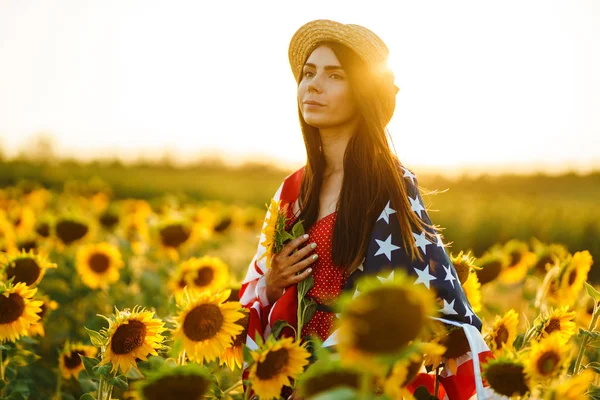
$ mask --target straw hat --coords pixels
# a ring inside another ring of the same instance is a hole
[[[303,65],[310,54],[321,42],[328,41],[336,42],[346,46],[356,53],[367,65],[372,73],[375,81],[380,83],[381,93],[381,101],[386,124],[392,117],[395,107],[395,97],[399,89],[394,83],[394,74],[387,66],[389,50],[381,38],[370,30],[360,25],[352,24],[345,24],[331,20],[320,19],[308,22],[299,28],[291,39],[288,52],[289,60],[296,82],[300,82]]]

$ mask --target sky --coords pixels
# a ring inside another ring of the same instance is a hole
[[[296,86],[287,57],[289,41],[296,30],[307,21],[321,18],[363,25],[378,34],[390,48],[389,64],[399,88],[396,111],[388,127],[398,156],[408,166],[447,171],[500,170],[546,171],[600,169],[600,25],[600,1],[391,1],[303,1],[293,5],[287,1],[178,1],[2,0],[0,4],[0,146],[9,158],[26,148],[37,134],[52,134],[58,155],[80,158],[115,157],[126,159],[161,157],[165,152],[184,162],[208,155],[222,157],[236,164],[250,159],[293,166],[303,166],[307,158],[297,115]]]

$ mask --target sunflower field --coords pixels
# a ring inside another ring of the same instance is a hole
[[[416,285],[399,269],[387,279],[367,278],[359,282],[360,296],[343,295],[339,301],[339,344],[334,352],[315,341],[300,341],[274,333],[252,350],[244,344],[249,314],[239,303],[238,291],[262,231],[268,230],[264,207],[211,200],[200,200],[169,194],[150,199],[114,196],[114,188],[101,179],[66,182],[60,190],[29,180],[0,188],[0,399],[244,399],[254,395],[260,399],[278,399],[283,386],[293,386],[297,399],[413,399],[407,388],[419,370],[438,372],[441,365],[456,369],[455,360],[469,351],[464,332],[443,327],[431,319],[443,305],[422,285]],[[495,358],[484,366],[483,377],[497,398],[544,399],[600,398],[600,290],[587,278],[592,275],[593,253],[589,249],[572,250],[558,241],[546,242],[533,236],[529,239],[503,238],[482,249],[469,246],[448,250],[462,285],[474,310],[484,322],[482,333]],[[461,210],[463,224],[474,223],[466,210]],[[242,366],[248,371],[247,379],[242,380]],[[433,215],[434,221],[453,229]],[[399,322],[411,319],[410,328]],[[382,338],[376,346],[370,338]]]

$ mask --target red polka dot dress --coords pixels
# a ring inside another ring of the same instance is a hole
[[[308,244],[315,242],[317,246],[311,254],[318,254],[318,259],[311,264],[315,283],[313,288],[306,294],[318,303],[328,306],[333,306],[341,292],[346,280],[343,269],[334,264],[332,260],[332,250],[333,232],[337,215],[337,211],[320,219],[306,232],[309,236]],[[302,336],[309,335],[317,336],[322,341],[326,340],[333,330],[334,319],[336,318],[335,313],[325,311],[317,310],[313,318],[303,327]]]

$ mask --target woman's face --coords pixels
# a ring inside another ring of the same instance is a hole
[[[298,102],[303,117],[307,124],[320,128],[332,127],[346,123],[357,116],[357,110],[351,92],[347,74],[342,68],[334,52],[329,47],[320,46],[311,53],[303,67],[301,80],[298,89]],[[313,102],[319,104],[309,104]]]

